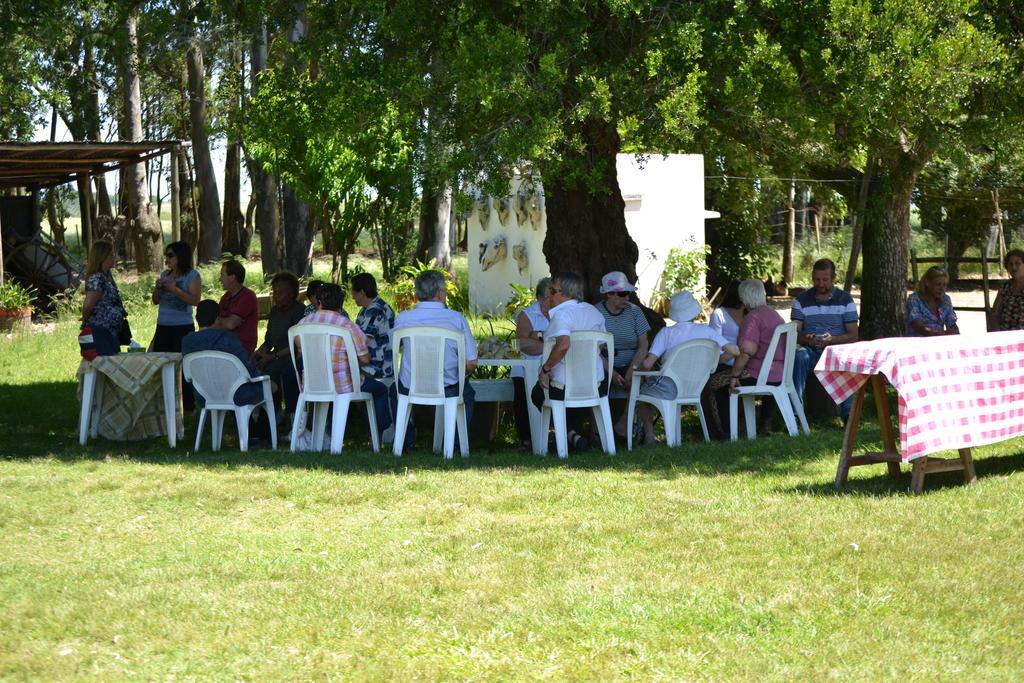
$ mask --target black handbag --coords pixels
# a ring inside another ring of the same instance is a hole
[[[118,341],[120,346],[128,346],[132,340],[132,333],[127,316],[124,316],[118,331]]]

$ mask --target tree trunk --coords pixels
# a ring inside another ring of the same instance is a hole
[[[599,297],[600,278],[606,273],[615,270],[623,271],[632,283],[636,281],[637,246],[628,233],[624,216],[624,204],[617,180],[616,155],[620,148],[619,136],[614,126],[603,120],[591,119],[582,124],[581,132],[586,148],[575,156],[586,171],[600,178],[594,185],[603,189],[598,192],[591,192],[586,181],[576,176],[565,176],[550,168],[543,176],[546,197],[547,229],[543,251],[552,272],[567,271],[579,274],[584,281],[587,300],[596,301]]]
[[[141,273],[161,270],[163,263],[163,243],[162,226],[157,216],[153,213],[147,189],[145,163],[139,163],[126,167],[125,174],[127,204],[124,213],[129,223],[129,233],[134,247],[137,271]],[[131,13],[125,21],[127,43],[122,65],[122,80],[124,103],[124,120],[126,139],[133,142],[143,140],[138,58],[137,16]]]
[[[311,211],[309,205],[301,199],[292,187],[285,185],[282,192],[284,227],[284,268],[300,277],[311,272],[312,248],[315,235],[315,226],[311,220]],[[306,38],[306,8],[303,0],[294,0],[292,7],[294,14],[288,37],[289,42],[297,44]],[[286,62],[287,67],[298,73],[305,70],[308,65],[299,63],[290,57]]]
[[[282,231],[277,179],[275,175],[264,170],[261,164],[251,159],[246,159],[251,181],[253,196],[256,203],[254,222],[255,229],[260,235],[262,268],[265,278],[281,269],[284,259],[284,244]],[[265,21],[254,31],[250,61],[251,65],[251,89],[253,98],[258,94],[260,73],[266,69],[267,57],[267,41]]]
[[[451,226],[452,190],[450,184],[446,184],[440,193],[429,192],[426,188],[424,189],[420,220],[420,238],[417,250],[417,258],[423,262],[435,261],[437,267],[451,272],[452,256],[450,233]]]
[[[861,177],[861,182],[858,195],[856,210],[853,216],[853,232],[850,256],[844,281],[844,290],[850,292],[853,286],[863,241],[864,225],[867,219],[867,211],[868,193],[874,172],[875,163],[873,154],[869,152],[865,170]]]
[[[205,78],[202,49],[193,27],[186,55],[190,109],[191,138],[198,192],[199,238],[199,260],[205,262],[217,260],[221,255],[221,222],[219,193],[209,147],[205,107]]]
[[[241,209],[241,143],[236,140],[230,140],[227,146],[224,176],[225,192],[223,238],[222,251],[244,256],[248,254],[251,237],[246,228],[245,219]]]
[[[222,251],[246,257],[248,253],[251,239],[251,235],[247,229],[241,205],[241,141],[229,136],[226,151],[224,178],[223,240]],[[236,45],[230,49],[231,69],[240,73],[243,67],[243,57],[241,49]],[[228,117],[238,117],[240,109],[239,95],[231,98]]]
[[[885,171],[879,169],[874,182],[870,184],[863,228],[864,253],[860,329],[861,340],[903,335],[904,331],[904,311],[907,292],[911,194],[920,166],[898,162]]]
[[[91,247],[95,238],[93,234],[93,223],[91,218],[92,206],[92,199],[91,184],[88,177],[82,174],[77,174],[77,181],[81,228],[81,245],[88,251]]]
[[[178,158],[177,166],[180,233],[179,239],[186,242],[191,246],[194,255],[197,251],[199,234],[194,201],[194,188],[187,148],[181,146],[172,154],[177,154]]]
[[[283,265],[285,269],[300,277],[304,277],[311,272],[312,251],[314,234],[314,226],[310,219],[311,210],[308,204],[300,199],[292,187],[285,185],[283,189],[283,210],[285,230],[285,255]]]

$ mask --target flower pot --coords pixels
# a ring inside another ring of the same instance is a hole
[[[9,332],[27,329],[31,326],[31,317],[32,309],[27,307],[18,309],[0,309],[0,332]]]

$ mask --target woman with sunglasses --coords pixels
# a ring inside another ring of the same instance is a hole
[[[918,284],[916,291],[909,296],[906,305],[906,336],[934,336],[958,334],[957,317],[952,305],[950,297],[946,294],[948,283],[948,276],[945,269],[935,266],[928,269]]]
[[[649,345],[648,333],[651,328],[640,307],[630,302],[629,295],[637,290],[621,271],[612,271],[602,277],[600,291],[604,300],[595,306],[605,319],[607,331],[613,335],[615,355],[613,362],[612,385],[628,391],[632,380],[633,373],[647,356]],[[620,419],[616,425],[616,433],[625,437],[625,423]]]
[[[199,273],[193,268],[191,247],[186,241],[170,243],[165,250],[166,270],[162,271],[156,282],[152,296],[152,303],[159,306],[156,330],[150,347],[150,351],[169,352],[180,352],[182,339],[194,330],[193,319],[193,307],[199,303],[201,296],[201,279]],[[190,384],[183,383],[182,398],[184,410],[191,411],[194,406],[194,399]]]

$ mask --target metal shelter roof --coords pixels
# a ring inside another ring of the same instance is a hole
[[[45,188],[73,181],[80,175],[93,176],[145,161],[182,146],[189,146],[188,142],[173,140],[124,142],[0,142],[0,188],[11,187]]]

